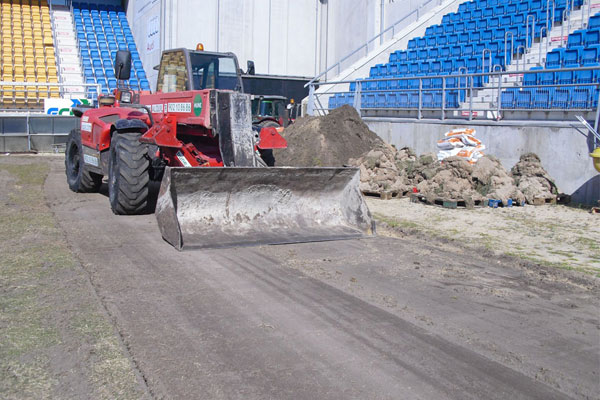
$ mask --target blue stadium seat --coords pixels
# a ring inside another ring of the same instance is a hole
[[[513,88],[502,91],[501,96],[501,108],[506,109],[511,109],[515,108],[516,97],[517,89],[511,89]]]
[[[588,29],[596,29],[600,28],[600,15],[593,15],[595,16],[591,16],[588,23]]]
[[[556,77],[556,83],[559,84],[573,84],[574,80],[573,71],[558,71],[555,73]]]
[[[532,107],[532,89],[521,89],[518,93],[517,91],[516,100],[516,108],[522,108],[527,109]]]
[[[559,68],[562,64],[562,59],[564,50],[565,49],[559,48],[551,51],[552,52],[547,53],[546,60],[546,67],[549,68]]]
[[[558,88],[552,91],[552,107],[557,108],[568,108],[570,100],[570,90],[565,88]]]
[[[592,91],[590,87],[579,86],[572,88],[571,96],[571,101],[570,108],[583,109],[590,107],[590,100]]]
[[[594,82],[594,71],[592,70],[583,70],[581,71],[575,71],[575,75],[574,73],[576,83],[590,83]],[[596,63],[595,64],[591,64],[588,66],[600,66],[600,64]]]
[[[548,88],[538,88],[533,90],[533,108],[538,109],[549,109],[551,106],[551,93],[550,95],[551,90]]]
[[[418,108],[420,99],[419,98],[419,93],[417,92],[409,92],[408,101],[409,104],[408,105],[409,108]]]
[[[600,30],[596,29],[592,30],[587,30],[585,34],[584,41],[585,46],[589,46],[596,45],[600,43]]]
[[[584,42],[584,37],[586,30],[581,29],[575,31],[568,36],[567,43],[567,47],[569,48],[575,46],[581,46]]]
[[[581,54],[583,53],[583,46],[573,46],[570,48],[565,50],[563,54],[563,58],[562,67],[575,67],[579,66]]]
[[[555,80],[555,72],[547,70],[543,70],[537,74],[538,84],[541,85],[551,85],[556,83]]]
[[[600,62],[600,45],[593,45],[588,47],[584,48],[581,59],[581,63],[583,66],[587,66],[595,63]]]
[[[523,75],[523,85],[526,86],[534,86],[538,84],[538,77],[537,73],[527,73]],[[536,69],[541,69],[541,67],[537,67]],[[534,68],[529,69],[534,71]]]

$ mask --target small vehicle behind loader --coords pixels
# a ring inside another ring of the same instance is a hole
[[[80,117],[80,129],[72,130],[67,141],[65,164],[68,184],[76,192],[97,192],[104,177],[108,178],[108,190],[111,209],[116,214],[136,214],[147,212],[150,180],[161,181],[155,212],[160,231],[164,239],[178,249],[303,242],[353,238],[373,234],[375,226],[359,189],[359,171],[355,168],[314,168],[266,167],[273,164],[272,149],[286,147],[287,143],[274,126],[253,127],[249,95],[244,94],[237,60],[234,54],[175,49],[163,52],[160,65],[156,93],[136,92],[120,86],[112,96],[100,97],[98,109],[74,109],[74,114]],[[128,51],[118,51],[115,63],[115,74],[120,81],[130,78],[131,57]]]

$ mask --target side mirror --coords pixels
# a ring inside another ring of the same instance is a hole
[[[255,66],[253,61],[249,60],[247,62],[247,72],[245,72],[249,75],[255,75]]]
[[[118,80],[129,80],[131,73],[131,53],[126,50],[119,50],[116,54],[114,68],[115,66],[115,75]]]

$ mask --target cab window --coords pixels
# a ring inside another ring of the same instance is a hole
[[[183,51],[174,51],[174,52],[163,53],[158,79],[158,90],[165,93],[183,91],[189,90],[188,83],[188,73],[186,65],[185,56]]]

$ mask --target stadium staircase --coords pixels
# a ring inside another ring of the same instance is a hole
[[[83,81],[81,65],[73,23],[72,15],[69,9],[65,7],[54,6],[52,12],[52,19],[55,37],[55,44],[58,60],[60,82],[66,84],[72,84],[77,86],[64,86],[62,98],[77,98],[87,96],[82,85]]]
[[[0,108],[8,110],[15,109],[40,108],[44,98],[53,97],[59,97],[59,87],[50,85],[58,82],[55,52],[48,4],[46,0],[2,0],[1,5],[0,26],[1,44],[0,50],[1,56],[0,81],[5,82],[0,87]]]
[[[596,29],[580,30],[587,27],[589,13],[600,1],[594,0],[589,4],[583,0],[509,0],[475,0],[459,4],[458,11],[444,14],[441,24],[428,26],[423,37],[416,37],[408,41],[406,50],[397,50],[389,54],[388,62],[371,66],[369,76],[350,84],[349,92],[329,96],[328,109],[335,108],[345,104],[353,105],[357,82],[361,90],[361,108],[366,109],[383,109],[388,108],[413,109],[418,107],[434,109],[441,108],[444,97],[444,107],[455,110],[456,116],[468,109],[486,108],[493,109],[498,105],[498,77],[474,76],[472,85],[474,89],[469,99],[467,87],[471,85],[461,74],[495,71],[512,71],[543,68],[547,59],[547,68],[561,68],[598,65],[599,50],[595,48],[598,34]],[[501,93],[503,108],[542,109],[559,108],[576,109],[595,107],[596,86],[565,88],[558,90],[547,88],[522,88],[523,83],[549,85],[558,84],[597,83],[599,77],[597,73],[591,75],[591,80],[581,80],[574,75],[569,81],[559,71],[550,74],[552,79],[540,81],[541,74],[505,74],[500,84],[511,88]],[[562,36],[569,34],[568,49],[560,48]],[[578,96],[585,96],[586,100],[577,100],[575,93],[584,88]],[[545,101],[539,101],[538,94],[545,96]],[[446,88],[445,92],[430,89],[442,89],[442,83]],[[394,79],[412,77],[417,79]],[[419,89],[428,89],[419,94]]]

